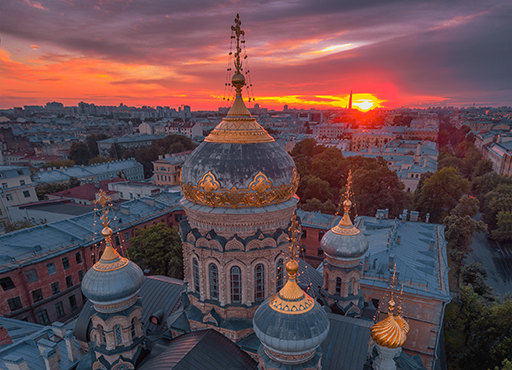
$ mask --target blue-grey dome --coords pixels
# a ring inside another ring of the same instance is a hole
[[[255,333],[264,346],[276,352],[287,355],[294,355],[307,353],[317,348],[327,336],[329,329],[329,321],[325,312],[318,303],[314,303],[314,307],[310,310],[304,313],[294,314],[278,312],[271,308],[267,299],[264,303],[259,306],[253,318],[253,325]]]
[[[359,230],[352,226],[354,232],[351,234],[338,234],[334,228],[330,230],[322,237],[321,244],[322,251],[330,257],[346,260],[359,258],[365,255],[369,247],[369,243],[365,235],[359,231]]]
[[[144,274],[138,265],[122,257],[120,257],[116,260],[106,262],[102,260],[97,263],[86,273],[82,282],[82,292],[92,303],[103,305],[119,303],[133,297],[139,290],[142,285],[144,278]],[[122,266],[119,268],[115,267]]]

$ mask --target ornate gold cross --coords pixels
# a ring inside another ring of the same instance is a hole
[[[111,200],[111,197],[107,196],[104,190],[100,188],[98,200],[94,201],[95,204],[99,204],[102,206],[103,212],[102,216],[99,217],[102,221],[102,226],[106,228],[107,227],[109,226],[110,222],[106,217],[109,212],[109,211],[106,207],[107,203]]]
[[[241,74],[242,64],[240,57],[241,50],[240,45],[240,35],[244,36],[245,35],[245,31],[241,29],[241,23],[240,18],[238,13],[237,15],[234,21],[235,21],[235,26],[231,26],[232,31],[234,31],[236,36],[236,44],[237,42],[234,65],[238,74]]]

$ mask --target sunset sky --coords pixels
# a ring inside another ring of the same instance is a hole
[[[0,7],[0,108],[28,105],[43,105],[51,100],[74,106],[81,101],[101,105],[168,106],[175,109],[183,104],[190,105],[192,110],[213,109],[227,105],[222,101],[233,19],[240,12],[245,37],[254,95],[260,106],[280,109],[285,104],[298,108],[345,107],[351,89],[356,101],[374,100],[376,106],[391,108],[402,106],[412,107],[478,105],[512,105],[512,6],[510,0],[416,1],[408,0],[332,1],[308,0],[258,1],[96,0],[2,0]]]

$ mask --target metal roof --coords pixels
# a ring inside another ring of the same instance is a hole
[[[223,335],[212,329],[207,329],[188,333],[175,338],[170,341],[167,350],[155,357],[150,359],[137,368],[141,370],[164,369],[185,370],[233,370],[252,369],[257,370],[258,366],[257,362],[230,340]]]

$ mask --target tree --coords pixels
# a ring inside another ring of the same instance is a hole
[[[487,270],[483,267],[481,263],[477,262],[472,262],[465,266],[461,269],[461,273],[462,281],[463,285],[471,285],[475,293],[476,293],[480,296],[485,297],[489,300],[494,300],[495,298],[492,293],[493,288],[489,285],[486,281],[488,274]]]
[[[344,156],[338,148],[328,147],[323,152],[314,156],[311,161],[311,173],[315,176],[323,180],[328,181],[331,187],[335,188],[339,185],[342,178],[341,167],[342,169]]]
[[[501,217],[501,223],[507,223],[507,218],[506,213],[512,212],[512,184],[506,183],[502,183],[485,195],[484,200],[485,207],[483,208],[484,213],[483,218],[491,230],[498,228],[498,214],[502,212]]]
[[[312,175],[308,175],[301,178],[297,192],[297,195],[305,202],[309,199],[315,198],[322,203],[327,201],[331,199],[334,193],[330,187],[328,182],[321,179],[317,177]]]
[[[93,134],[86,137],[86,143],[91,157],[95,157],[99,155],[99,149],[98,151],[97,141],[105,140],[109,138],[109,136],[105,134]]]
[[[54,167],[58,168],[63,167],[73,167],[77,164],[74,161],[70,160],[61,160],[57,161],[52,161],[45,163],[42,166],[41,164],[41,168],[50,168]]]
[[[480,221],[474,220],[469,214],[465,214],[464,211],[469,212],[473,212],[468,210],[470,207],[466,204],[470,202],[462,200],[462,203],[467,203],[457,210],[457,208],[453,209],[450,215],[445,218],[443,222],[446,227],[445,230],[445,237],[447,244],[448,254],[455,266],[455,273],[457,280],[458,287],[460,282],[460,277],[465,260],[470,250],[473,236],[475,232],[487,232],[487,225]]]
[[[136,236],[131,239],[131,247],[127,250],[129,258],[144,270],[149,269],[153,275],[161,275],[168,276],[179,279],[183,279],[183,263],[182,244],[177,229],[168,226],[163,223],[151,226],[142,231],[138,231]]]
[[[114,161],[114,159],[110,157],[109,158],[105,158],[101,156],[98,153],[98,155],[90,159],[89,158],[88,165],[105,163],[109,162]]]
[[[35,190],[39,200],[43,200],[48,199],[47,194],[51,194],[53,193],[62,191],[79,186],[81,183],[79,179],[75,177],[70,177],[67,183],[47,183],[36,187]]]
[[[478,161],[474,169],[472,176],[473,178],[481,176],[491,172],[493,172],[493,165],[491,161],[489,160],[481,160],[479,161]]]
[[[70,148],[70,152],[69,156],[72,161],[79,165],[86,165],[91,156],[86,143],[82,142],[73,142]]]
[[[326,214],[335,214],[337,209],[337,208],[332,202],[330,199],[322,203],[319,199],[314,198],[312,199],[308,199],[305,204],[301,204],[299,205],[300,209],[310,212],[320,212]]]
[[[431,222],[438,223],[444,219],[456,205],[459,199],[469,188],[469,182],[460,176],[457,170],[452,167],[447,167],[436,171],[433,176],[425,180],[417,206],[417,210],[424,214],[429,213]]]
[[[113,143],[109,149],[107,150],[109,158],[119,159],[123,158],[123,156],[126,150],[126,148],[125,148],[118,143]]]

